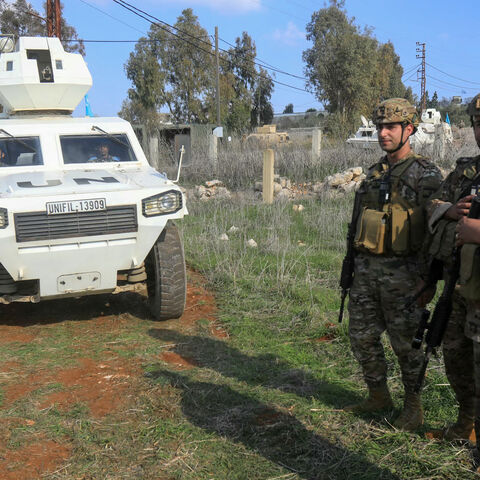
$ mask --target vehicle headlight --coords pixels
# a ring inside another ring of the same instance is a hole
[[[0,229],[3,229],[7,227],[8,225],[8,213],[7,209],[3,208],[0,208]]]
[[[176,212],[182,208],[182,192],[175,190],[171,190],[161,194],[146,198],[142,200],[142,211],[144,216],[148,217],[169,214]]]

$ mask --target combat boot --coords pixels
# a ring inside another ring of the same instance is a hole
[[[345,407],[344,410],[350,412],[359,414],[364,413],[369,413],[393,408],[393,403],[387,385],[385,384],[377,387],[369,387],[369,394],[366,399],[359,403]]]
[[[394,423],[394,426],[399,429],[407,431],[414,431],[423,424],[423,413],[420,395],[412,392],[405,392],[404,406],[401,413]]]
[[[473,430],[474,426],[474,412],[473,408],[469,408],[465,406],[460,405],[457,421],[453,424],[447,427],[444,432],[443,437],[444,440],[448,441],[469,440]]]

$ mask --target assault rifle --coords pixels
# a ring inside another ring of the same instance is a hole
[[[460,259],[461,247],[455,247],[453,254],[453,261],[450,267],[447,271],[448,276],[441,295],[436,305],[430,322],[428,322],[429,314],[428,310],[422,311],[422,318],[412,344],[413,348],[419,349],[423,342],[425,330],[427,331],[425,338],[426,346],[424,360],[415,385],[414,390],[418,394],[422,387],[429,361],[431,356],[441,344],[452,310],[452,298],[459,275],[460,267]],[[472,201],[468,216],[470,218],[480,218],[480,196],[475,196]]]
[[[347,249],[346,254],[343,260],[339,285],[342,290],[341,297],[341,304],[339,314],[338,322],[341,323],[343,318],[344,306],[347,293],[348,293],[353,282],[354,270],[354,262],[355,252],[353,246],[356,230],[356,225],[359,213],[361,201],[361,194],[357,192],[355,196],[354,204],[351,221],[348,226],[347,239]]]

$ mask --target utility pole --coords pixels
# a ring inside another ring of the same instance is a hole
[[[426,75],[425,71],[426,61],[426,44],[424,43],[416,42],[417,47],[416,50],[417,53],[416,58],[422,60],[421,67],[417,71],[417,81],[420,74],[421,80],[421,113],[426,109]]]
[[[55,37],[61,38],[61,17],[60,0],[47,0],[47,36],[51,37]]]
[[[216,67],[216,110],[217,122],[217,126],[220,126],[221,122],[220,113],[220,94],[219,79],[220,75],[219,68],[219,59],[218,36],[218,26],[215,26],[215,45]]]

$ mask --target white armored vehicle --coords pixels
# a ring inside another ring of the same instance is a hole
[[[183,313],[186,294],[186,276],[182,241],[173,220],[181,218],[187,213],[183,194],[176,184],[150,166],[129,123],[121,119],[96,117],[74,118],[71,114],[93,83],[82,55],[65,52],[58,38],[0,36],[0,263],[0,303],[23,301],[37,302],[41,300],[138,289],[138,284],[146,283],[151,313],[157,319],[177,318]]]

